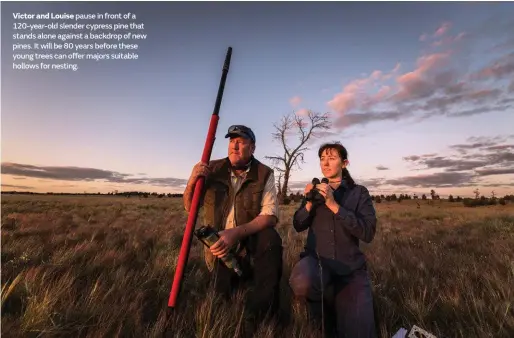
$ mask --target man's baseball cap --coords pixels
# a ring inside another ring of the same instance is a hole
[[[228,138],[232,136],[240,136],[249,139],[255,143],[256,139],[254,134],[252,130],[249,128],[243,125],[233,125],[228,128],[228,132],[224,138]]]

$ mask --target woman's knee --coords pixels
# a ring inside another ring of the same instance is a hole
[[[294,267],[291,273],[289,280],[289,284],[294,294],[297,298],[306,299],[316,299],[321,296],[319,293],[321,281],[318,280],[316,275],[312,269],[309,265],[307,261],[304,261],[305,257],[297,263]]]
[[[299,273],[295,273],[297,274],[291,274],[290,278],[289,279],[289,284],[294,294],[297,298],[307,298],[312,288],[312,284],[310,280],[307,275]]]

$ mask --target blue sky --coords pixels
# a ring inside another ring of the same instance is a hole
[[[497,194],[512,193],[514,166],[513,150],[514,56],[514,6],[510,3],[268,3],[172,3],[116,3],[102,2],[80,3],[2,3],[2,190],[101,192],[135,190],[181,193],[193,165],[200,160],[227,49],[233,47],[232,61],[226,84],[212,158],[226,157],[227,143],[223,137],[230,124],[247,124],[257,135],[257,157],[280,154],[281,146],[272,140],[273,126],[286,114],[302,114],[306,109],[331,114],[333,121],[330,137],[315,140],[305,155],[305,164],[291,176],[292,188],[297,189],[320,174],[316,148],[324,141],[339,140],[348,148],[351,174],[374,193],[426,193],[434,189],[442,195],[450,193],[470,196],[477,186],[488,196],[493,189]],[[79,71],[13,71],[13,16],[14,12],[37,13],[135,13],[149,38],[139,42],[139,60],[78,61]],[[125,174],[121,180],[115,173]]]

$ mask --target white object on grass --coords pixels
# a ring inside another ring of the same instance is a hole
[[[426,331],[415,325],[414,325],[409,332],[406,328],[400,328],[394,335],[392,338],[437,338],[436,336]]]
[[[437,338],[436,336],[421,328],[415,325],[411,328],[410,334],[409,332],[408,338]]]

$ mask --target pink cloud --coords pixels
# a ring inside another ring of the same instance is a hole
[[[419,41],[424,42],[428,42],[428,40],[433,40],[430,44],[431,47],[438,47],[447,46],[460,41],[464,39],[468,35],[464,32],[462,32],[457,35],[449,35],[448,33],[452,26],[451,22],[444,22],[437,28],[433,34],[429,36],[427,33],[423,34],[419,37]]]
[[[422,73],[426,73],[439,66],[445,63],[449,56],[449,53],[436,53],[434,54],[422,56],[417,60],[417,67],[419,67],[415,70],[418,71]]]
[[[477,100],[483,100],[489,98],[493,96],[497,96],[502,92],[498,89],[480,89],[470,93],[468,96],[470,99]]]
[[[396,65],[390,73],[383,75],[382,79],[384,80],[388,80],[394,76],[396,76],[398,73],[400,69],[401,65],[402,64],[398,63]]]
[[[420,42],[424,42],[430,39],[430,38],[434,39],[441,38],[446,35],[451,28],[452,26],[451,22],[443,22],[435,31],[431,36],[425,33],[420,36],[419,39]],[[439,40],[432,43],[432,45],[439,45],[443,44],[443,40]],[[458,39],[462,38],[461,33],[458,37],[453,38],[449,37],[452,39]]]
[[[467,36],[466,32],[462,32],[458,34],[454,39],[454,41],[459,41],[463,39],[463,38]]]
[[[490,49],[491,52],[498,51],[506,51],[510,50],[514,48],[514,37],[511,37],[505,41],[502,42],[497,44]]]
[[[435,89],[432,82],[427,79],[426,77],[443,65],[448,60],[449,54],[443,53],[438,53],[419,57],[417,63],[417,68],[413,71],[403,74],[396,79],[399,86],[399,90],[395,97],[396,100],[404,100],[412,98],[426,97],[432,94]]]
[[[376,70],[371,74],[370,79],[375,80],[379,80],[382,76],[382,72],[378,70]]]
[[[440,27],[435,31],[434,36],[435,37],[439,37],[445,35],[450,29],[452,25],[450,22],[443,22]]]
[[[308,116],[309,110],[305,108],[303,108],[299,110],[296,113],[296,115],[301,116]]]
[[[438,81],[433,81],[433,75],[440,67],[444,66],[449,57],[450,53],[436,53],[428,55],[422,56],[417,60],[417,64],[415,70],[403,74],[399,74],[400,64],[398,63],[388,74],[378,70],[373,71],[369,77],[353,80],[344,87],[342,92],[338,93],[328,103],[328,107],[342,115],[358,108],[364,108],[368,109],[377,104],[386,100],[392,95],[395,101],[401,101],[413,98],[417,98],[430,96],[436,88]],[[380,83],[393,77],[396,77],[397,88]],[[379,89],[374,94],[369,94],[368,90],[371,85],[377,85]]]
[[[401,64],[397,63],[391,71],[373,70],[369,76],[363,76],[347,83],[340,93],[335,94],[326,104],[335,114],[334,127],[346,127],[354,125],[362,125],[377,121],[393,121],[401,119],[419,117],[418,121],[437,115],[444,115],[456,117],[504,110],[510,107],[514,101],[507,99],[509,91],[514,91],[514,82],[499,87],[493,82],[486,86],[480,81],[507,79],[514,74],[514,53],[507,54],[480,70],[474,72],[469,70],[467,58],[473,55],[463,54],[464,50],[459,47],[462,40],[467,45],[474,42],[465,31],[455,35],[448,34],[452,23],[446,22],[437,28],[432,36],[422,35],[419,40],[426,40],[437,37],[436,44],[441,47],[436,52],[424,52],[417,60],[412,70],[400,70]],[[458,60],[458,56],[465,56],[465,60]]]
[[[464,32],[462,32],[455,36],[449,36],[443,37],[439,40],[432,42],[431,46],[436,47],[450,45],[461,41],[468,35]]]
[[[378,92],[367,97],[363,99],[363,105],[362,103],[363,108],[367,108],[368,109],[374,105],[375,105],[385,100],[392,91],[392,86],[382,85]]]
[[[343,113],[343,114],[355,108],[359,94],[363,94],[362,93],[365,87],[369,81],[369,78],[355,80],[346,85],[341,93],[337,94],[328,104],[333,110]]]
[[[357,79],[352,81],[344,87],[342,92],[337,94],[328,102],[328,106],[335,111],[344,114],[359,107],[360,105],[368,107],[376,103],[377,103],[389,93],[391,89],[386,86],[382,86],[379,92],[370,97],[366,92],[369,85],[379,84],[381,82],[389,79],[397,74],[400,68],[400,64],[398,62],[391,72],[385,73],[379,70],[373,71],[369,77]]]
[[[289,100],[290,104],[294,107],[298,106],[301,102],[302,101],[301,97],[297,96],[295,96]]]
[[[389,86],[382,86],[380,90],[376,94],[372,96],[372,99],[376,102],[383,100],[392,90],[393,89]]]
[[[495,61],[491,64],[483,68],[471,76],[472,79],[481,80],[495,79],[508,78],[514,76],[514,52],[502,57]]]

